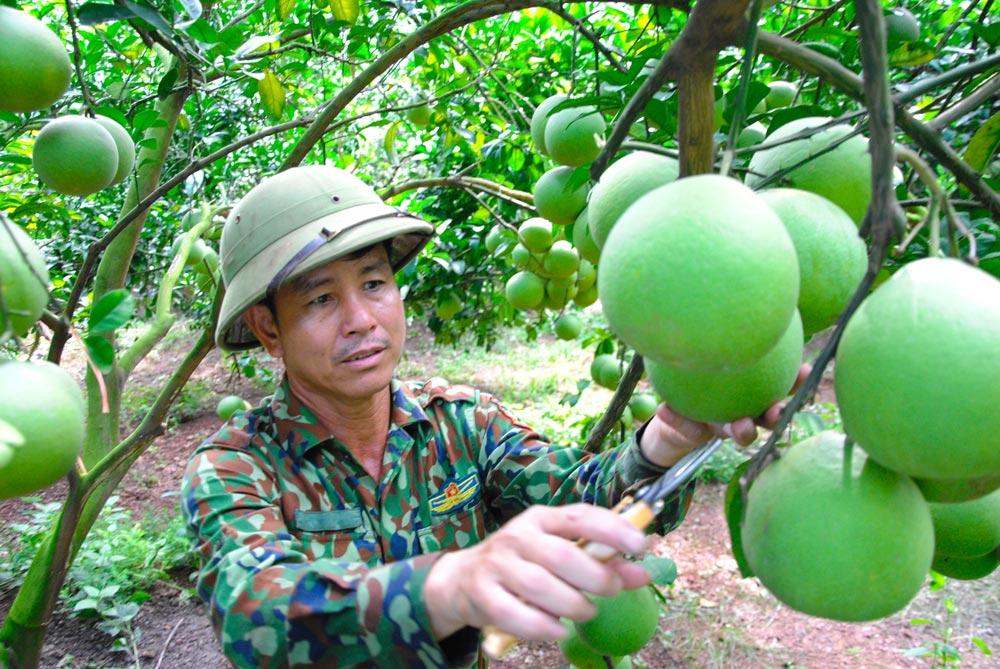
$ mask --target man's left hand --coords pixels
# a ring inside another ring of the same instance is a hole
[[[665,404],[660,404],[655,415],[647,425],[640,442],[640,448],[644,456],[653,463],[662,467],[669,467],[690,451],[714,437],[731,438],[743,447],[756,440],[758,424],[769,429],[775,425],[784,406],[784,402],[777,402],[756,418],[741,418],[728,423],[709,423],[696,421],[680,415]],[[795,392],[811,371],[811,365],[802,364],[790,394]]]

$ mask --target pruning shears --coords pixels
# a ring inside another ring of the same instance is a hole
[[[634,527],[641,530],[645,529],[663,509],[665,499],[672,493],[690,480],[701,466],[723,443],[719,437],[690,451],[655,481],[640,488],[635,494],[622,498],[613,510],[623,517]],[[486,655],[493,659],[499,658],[511,649],[519,641],[516,637],[500,630],[494,626],[488,625],[483,630],[482,648]],[[579,544],[588,555],[602,562],[607,562],[617,554],[617,550],[602,543],[580,540]]]

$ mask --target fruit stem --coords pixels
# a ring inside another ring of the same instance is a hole
[[[844,443],[843,450],[843,463],[842,480],[844,487],[849,487],[853,477],[853,460],[854,442],[852,438],[847,436]]]

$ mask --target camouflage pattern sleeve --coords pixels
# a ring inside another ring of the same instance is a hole
[[[479,469],[485,473],[484,479],[487,497],[491,502],[493,511],[505,521],[533,504],[557,505],[580,501],[611,507],[625,494],[633,491],[663,473],[664,469],[649,462],[641,452],[637,440],[641,430],[616,447],[595,455],[576,447],[553,445],[543,436],[519,421],[492,396],[480,392],[477,402],[470,407],[469,421],[474,423],[481,440],[479,447]],[[661,533],[669,532],[680,524],[690,504],[695,485],[693,481],[681,488],[665,501],[664,510],[650,530]]]
[[[348,667],[439,668],[470,665],[474,657],[476,643],[459,644],[461,657],[450,657],[433,637],[422,594],[425,578],[440,553],[421,555],[370,568],[361,562],[346,562],[331,558],[314,559],[286,526],[277,499],[280,493],[273,475],[251,448],[237,448],[208,443],[198,449],[189,462],[182,489],[182,508],[189,531],[195,536],[203,567],[196,587],[207,604],[224,653],[237,668],[274,669],[281,667]]]

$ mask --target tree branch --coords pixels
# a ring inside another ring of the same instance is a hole
[[[509,203],[534,212],[533,197],[530,193],[509,188],[498,183],[479,178],[459,176],[450,176],[413,180],[390,186],[380,194],[383,199],[389,199],[399,194],[407,191],[421,188],[450,187],[466,190],[476,190],[490,194]]]
[[[607,408],[601,418],[591,432],[583,448],[586,452],[597,453],[607,436],[614,428],[628,403],[644,369],[643,357],[636,353],[621,379]]]
[[[582,21],[576,18],[560,5],[546,8],[562,18],[573,26],[575,30],[581,34],[591,42],[594,46],[595,50],[604,56],[613,68],[624,74],[628,74],[628,68],[624,66],[612,51],[601,41],[599,36],[585,26]]]
[[[1000,74],[995,74],[972,93],[962,99],[952,107],[944,111],[926,124],[931,128],[939,131],[951,123],[964,117],[995,96],[1000,92]]]

